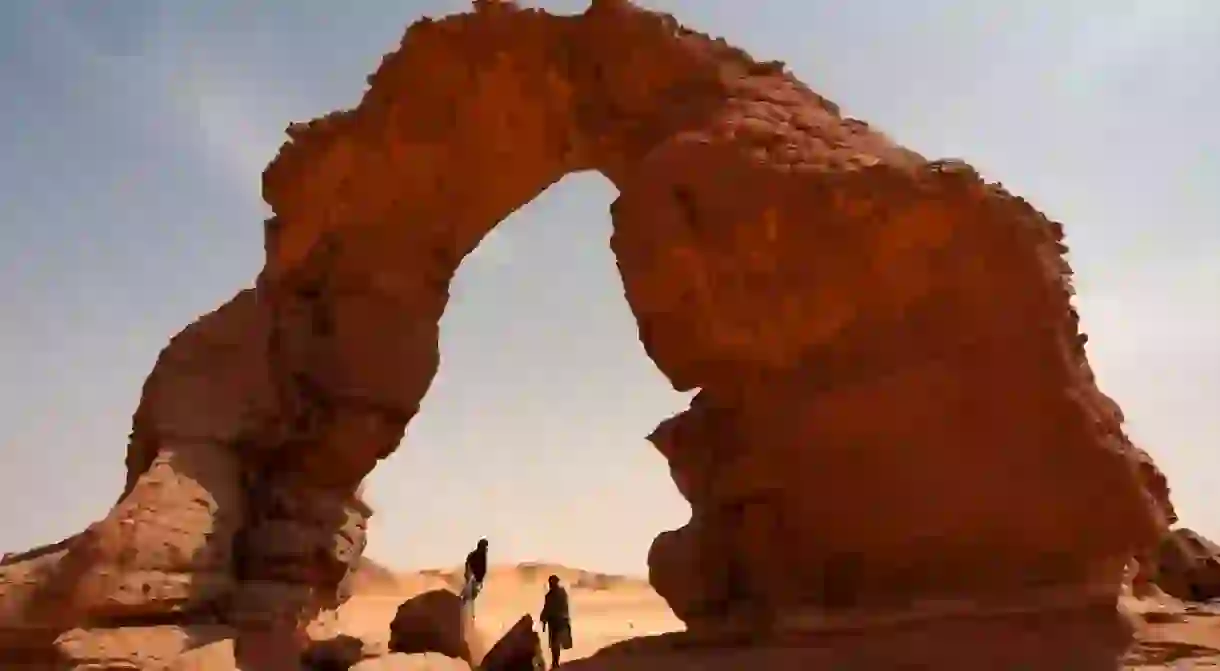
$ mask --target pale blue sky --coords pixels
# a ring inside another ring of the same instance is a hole
[[[165,0],[9,0],[0,9],[0,339],[0,552],[58,540],[104,514],[121,487],[125,441],[143,379],[169,336],[252,281],[262,260],[259,173],[282,139],[284,125],[355,103],[369,74],[412,19],[464,9],[466,2],[435,0],[214,0],[194,3]],[[1215,0],[772,0],[653,0],[693,27],[729,38],[761,59],[784,59],[808,84],[927,156],[961,156],[1067,225],[1090,352],[1104,389],[1124,405],[1132,435],[1151,450],[1169,476],[1185,522],[1220,537],[1220,253],[1220,6]],[[478,535],[489,535],[497,562],[542,558],[598,569],[640,572],[651,537],[688,519],[663,462],[642,437],[684,402],[654,369],[638,343],[608,246],[611,186],[599,176],[570,176],[505,222],[461,269],[443,327],[441,372],[404,444],[372,477],[372,555],[398,566],[455,564]],[[584,2],[541,2],[554,11],[577,12]]]

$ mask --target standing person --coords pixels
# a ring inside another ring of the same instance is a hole
[[[461,596],[463,603],[469,605],[473,617],[473,604],[482,589],[487,570],[488,542],[484,537],[478,541],[476,548],[467,555],[465,562],[465,581]]]
[[[542,610],[539,617],[544,632],[548,632],[548,641],[552,657],[552,669],[560,665],[561,650],[571,649],[572,645],[571,625],[568,594],[565,588],[561,586],[558,576],[552,574],[549,578],[549,589],[545,596]]]

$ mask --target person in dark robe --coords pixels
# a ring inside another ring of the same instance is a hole
[[[461,595],[463,603],[469,607],[473,616],[475,600],[481,591],[486,577],[488,562],[488,540],[484,538],[479,540],[475,549],[468,553],[465,561],[464,584]]]
[[[539,618],[544,632],[548,634],[548,641],[552,659],[552,668],[557,667],[560,663],[561,652],[572,647],[571,623],[568,594],[565,588],[561,586],[559,576],[551,575],[548,580],[549,586]]]

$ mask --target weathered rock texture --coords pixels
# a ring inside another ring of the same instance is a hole
[[[1156,558],[1157,566],[1156,583],[1169,594],[1178,598],[1193,601],[1205,601],[1220,598],[1220,545],[1187,528],[1177,528],[1166,535],[1159,546]]]
[[[60,669],[76,671],[92,671],[116,669],[163,669],[170,667],[184,671],[188,669],[228,671],[237,669],[231,647],[234,633],[226,627],[200,626],[187,628],[164,626],[106,628],[91,630],[76,629],[65,632],[56,639],[55,646],[60,658]]]
[[[487,650],[470,613],[464,608],[459,595],[445,590],[434,590],[414,596],[400,605],[390,625],[389,652],[410,654],[434,652],[465,661],[475,667],[481,662]]]
[[[346,635],[339,635],[321,640],[314,640],[309,643],[301,658],[302,671],[345,671],[366,658],[373,658],[385,655],[367,654],[365,642],[358,638]]]
[[[1159,581],[1159,554],[1165,543],[1163,538],[1173,533],[1168,527],[1177,523],[1179,519],[1170,496],[1170,490],[1167,479],[1157,466],[1148,452],[1136,446],[1133,450],[1136,457],[1142,485],[1147,493],[1152,497],[1160,514],[1164,518],[1165,530],[1160,541],[1153,546],[1143,548],[1135,554],[1132,560],[1131,583],[1132,590],[1135,595],[1153,594],[1161,589],[1155,584]],[[1114,410],[1121,417],[1121,412],[1114,404]]]
[[[1113,611],[1127,559],[1157,545],[1167,517],[1121,428],[1121,413],[1094,383],[1073,307],[1062,227],[959,161],[929,161],[897,145],[795,80],[780,63],[758,63],[739,50],[620,0],[594,0],[586,13],[566,18],[481,0],[472,14],[416,22],[373,75],[358,107],[287,128],[289,139],[264,174],[264,196],[275,214],[266,224],[266,263],[256,285],[177,335],[162,354],[144,390],[129,451],[127,492],[112,512],[70,547],[59,563],[72,586],[59,624],[216,618],[242,630],[237,646],[293,645],[305,612],[335,603],[361,553],[368,510],[354,493],[363,478],[396,447],[438,368],[438,326],[458,264],[499,221],[567,173],[596,169],[617,185],[611,244],[645,349],[678,390],[700,390],[688,410],[662,423],[652,436],[694,512],[690,525],[659,538],[650,553],[654,584],[694,632],[742,615],[778,627],[799,613],[808,627],[869,613],[920,612],[947,602],[979,615],[999,609],[1040,610],[1048,592],[1091,613]],[[1040,651],[1089,645],[1044,626],[1027,666],[1052,669]],[[1119,636],[1098,639],[1091,660],[1113,657]],[[105,570],[86,580],[81,567]]]
[[[479,666],[479,671],[544,671],[545,667],[540,638],[535,628],[532,616],[527,614],[519,618],[489,650]]]

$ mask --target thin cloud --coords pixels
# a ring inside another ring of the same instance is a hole
[[[1061,71],[1070,78],[1077,79],[1138,64],[1149,51],[1177,44],[1198,31],[1208,29],[1220,16],[1215,3],[1210,0],[1131,0],[1127,5],[1127,10],[1100,14],[1083,25],[1074,37],[1068,58]]]
[[[197,44],[194,35],[172,29],[167,22],[159,22],[155,29],[141,35],[144,45],[120,55],[101,48],[87,26],[80,25],[62,6],[52,1],[29,13],[30,29],[39,35],[38,43],[45,46],[33,55],[49,67],[63,68],[63,61],[69,61],[88,87],[124,96],[130,109],[165,110],[181,118],[182,123],[168,125],[197,146],[201,157],[231,179],[235,189],[259,199],[260,174],[282,140],[281,131],[287,118],[284,92],[271,83],[251,80],[224,71],[206,45]]]
[[[283,139],[278,126],[273,125],[265,111],[267,98],[249,94],[255,87],[248,82],[221,77],[197,65],[193,59],[186,68],[186,75],[172,84],[173,97],[181,112],[193,125],[198,134],[200,149],[206,159],[230,178],[235,188],[247,195],[261,199],[261,173],[276,152]]]
[[[289,118],[290,96],[273,82],[257,81],[228,72],[212,57],[207,48],[163,33],[160,48],[165,61],[175,64],[166,69],[166,85],[174,107],[192,130],[203,158],[226,176],[238,192],[261,201],[261,173],[283,142],[282,130]],[[168,46],[176,43],[183,45],[179,47]]]

